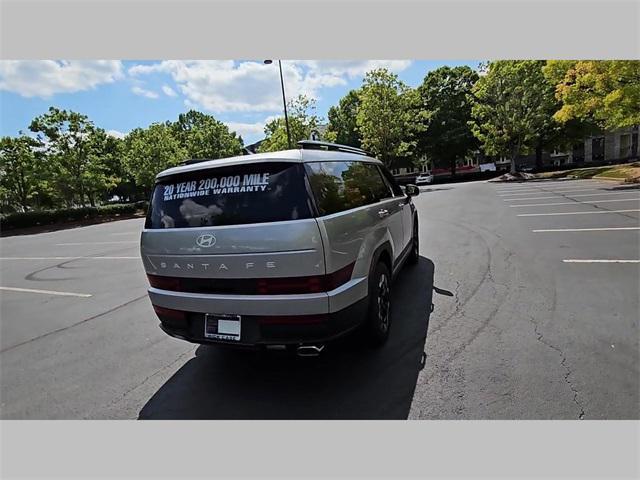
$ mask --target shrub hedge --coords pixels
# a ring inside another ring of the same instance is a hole
[[[35,211],[24,212],[5,214],[0,215],[0,227],[4,230],[42,225],[48,225],[57,223],[122,215],[125,214],[133,214],[140,211],[147,211],[148,203],[144,201],[139,202],[126,204],[114,204],[95,207],[86,207],[67,209]]]

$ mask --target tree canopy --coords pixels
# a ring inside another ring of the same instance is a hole
[[[303,95],[301,95],[287,102],[287,106],[292,148],[297,148],[296,143],[301,140],[309,139],[312,131],[316,130],[320,124],[321,120],[316,114],[316,101]],[[279,117],[266,124],[265,129],[265,139],[261,144],[259,148],[260,152],[268,152],[272,151],[285,150],[289,148],[288,143],[286,125],[284,117]]]
[[[543,61],[496,61],[489,65],[488,72],[477,81],[472,90],[473,100],[471,125],[473,133],[482,144],[486,154],[505,156],[511,159],[511,172],[515,173],[515,159],[521,154],[526,153],[534,149],[549,120],[549,112],[552,108],[553,99],[549,94],[549,86],[542,73]]]
[[[385,69],[377,69],[366,73],[360,95],[360,105],[358,109],[356,119],[359,133],[362,140],[362,147],[376,156],[388,166],[397,158],[410,155],[415,144],[415,139],[411,134],[414,130],[413,111],[410,107],[415,93],[394,74]]]
[[[243,143],[242,138],[237,136],[235,132],[230,132],[226,125],[209,115],[193,110],[179,115],[178,120],[171,124],[176,139],[185,150],[187,157],[194,159],[217,159],[238,155],[242,152]]]
[[[613,129],[634,126],[640,124],[640,60],[608,60],[606,61],[549,61],[543,70],[546,77],[555,88],[556,97],[561,101],[561,105],[553,118],[563,123],[576,119],[594,122],[603,129]]]
[[[360,94],[359,90],[351,90],[340,100],[337,106],[329,107],[328,115],[327,140],[341,144],[360,148],[362,142],[360,133],[357,124],[357,115],[360,104]]]
[[[169,125],[160,123],[150,125],[147,129],[135,129],[128,134],[124,141],[125,153],[123,159],[126,167],[133,177],[137,186],[149,195],[154,184],[156,174],[163,170],[177,165],[188,157],[187,151],[172,134],[172,130]]]
[[[420,113],[418,118],[423,127],[417,143],[419,153],[426,154],[428,158],[435,160],[436,165],[449,167],[454,175],[457,160],[462,159],[478,147],[479,143],[473,133],[470,126],[472,103],[471,91],[478,78],[477,72],[466,66],[462,66],[453,68],[445,66],[432,71],[427,74],[422,84],[418,88],[418,98]]]

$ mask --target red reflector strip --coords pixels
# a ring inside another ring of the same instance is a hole
[[[168,318],[176,320],[186,320],[186,312],[162,307],[155,305],[153,305],[154,310],[160,318]]]
[[[160,289],[164,290],[177,291],[182,291],[180,278],[174,277],[170,277],[147,274],[148,279],[151,287]]]
[[[263,316],[257,317],[259,323],[265,325],[292,325],[313,324],[317,324],[325,322],[329,319],[327,314],[318,314],[316,315],[303,315],[281,316]]]

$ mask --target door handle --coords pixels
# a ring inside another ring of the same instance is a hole
[[[378,214],[381,219],[382,218],[387,217],[389,215],[389,211],[385,209],[382,209],[378,211]]]
[[[406,204],[406,202],[401,202],[399,203],[398,204],[399,207],[404,207]]]

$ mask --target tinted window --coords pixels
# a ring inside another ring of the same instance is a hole
[[[311,218],[310,199],[305,185],[304,168],[299,164],[280,162],[278,163],[260,163],[203,170],[177,175],[163,179],[155,187],[147,220],[147,228],[177,228],[258,223]]]
[[[383,175],[393,192],[394,196],[403,196],[404,193],[398,184],[393,176],[386,167],[380,165],[380,169]]]
[[[311,162],[306,164],[309,177],[309,181],[315,197],[320,215],[326,215],[374,203],[391,196],[391,192],[381,177],[376,165],[360,162]]]

